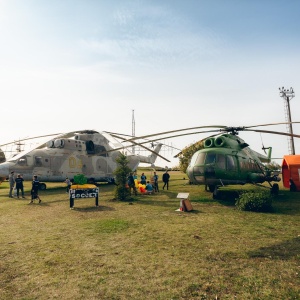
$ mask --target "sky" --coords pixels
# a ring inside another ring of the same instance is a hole
[[[0,0],[0,82],[1,124],[0,145],[15,140],[52,133],[87,129],[132,134],[134,128],[136,136],[190,127],[213,125],[238,126],[285,122],[285,100],[280,96],[279,87],[294,88],[295,96],[290,102],[293,121],[300,121],[300,84],[299,80],[300,64],[300,1],[292,0],[121,0]],[[289,153],[287,137],[283,136],[241,131],[240,135],[255,151],[262,152],[262,146],[273,146],[273,158],[280,158]],[[205,133],[165,140],[167,145],[181,149],[205,137]],[[175,166],[179,160],[171,158],[179,151],[165,147],[161,154],[170,159],[171,163],[158,160],[158,165]],[[287,131],[286,124],[261,128],[268,130]],[[300,135],[300,124],[293,124],[293,132]],[[300,139],[295,139],[296,154],[300,153]]]

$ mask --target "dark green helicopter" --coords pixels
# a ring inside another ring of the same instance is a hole
[[[272,147],[268,148],[268,155],[263,155],[251,149],[247,143],[237,135],[239,130],[245,130],[242,128],[231,127],[222,129],[223,133],[213,137],[209,137],[203,140],[203,144],[204,148],[194,153],[187,169],[187,174],[192,184],[202,184],[207,186],[209,191],[213,192],[213,196],[217,197],[218,187],[228,185],[243,185],[247,183],[256,184],[261,184],[265,182],[269,182],[272,194],[278,194],[279,187],[277,183],[270,182],[280,182],[279,171],[274,172],[268,169],[263,163],[271,163],[271,159]]]
[[[131,138],[126,140],[131,142],[141,138],[146,139],[158,136],[165,135],[163,137],[152,139],[152,143],[158,140],[171,138],[194,134],[215,132],[218,133],[201,140],[203,144],[203,149],[197,151],[193,154],[186,172],[189,178],[191,184],[205,185],[213,195],[214,199],[217,196],[218,188],[227,185],[243,185],[248,183],[259,185],[266,182],[270,185],[271,193],[278,194],[279,188],[278,183],[281,179],[279,176],[280,170],[272,171],[265,164],[271,162],[272,147],[262,149],[264,150],[268,149],[268,154],[263,155],[251,149],[247,143],[237,135],[241,131],[252,131],[256,132],[289,136],[300,138],[300,135],[283,132],[258,129],[255,127],[259,127],[283,124],[291,124],[289,123],[271,123],[251,126],[239,127],[229,127],[220,125],[202,126],[175,130]],[[197,131],[185,133],[174,133],[199,129],[202,128],[208,128],[204,131]],[[181,156],[182,152],[179,152],[175,157]],[[206,130],[209,128],[219,128],[213,129]],[[295,124],[300,122],[291,122]]]

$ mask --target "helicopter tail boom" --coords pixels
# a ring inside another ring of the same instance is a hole
[[[160,142],[159,145],[158,143],[152,153],[148,156],[140,156],[139,154],[140,162],[143,163],[154,164],[156,160],[156,159],[158,156],[162,157],[159,154],[160,149],[161,151],[162,145]]]

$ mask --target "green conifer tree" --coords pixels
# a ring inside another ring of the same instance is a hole
[[[116,161],[117,163],[117,167],[114,173],[115,177],[116,186],[115,189],[115,198],[121,200],[125,200],[130,196],[130,192],[128,187],[127,186],[128,176],[131,171],[132,171],[128,166],[129,161],[128,160],[126,156],[127,155],[121,154],[117,157]]]

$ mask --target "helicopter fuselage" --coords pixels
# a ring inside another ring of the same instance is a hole
[[[262,183],[266,181],[280,181],[280,178],[275,175],[271,175],[270,171],[266,169],[265,165],[261,161],[262,156],[250,149],[244,141],[235,135],[224,134],[214,138],[209,138],[204,141],[204,149],[199,150],[193,155],[190,163],[187,169],[187,174],[192,184],[199,184],[208,185],[212,191],[215,186],[220,186],[236,184],[257,183]],[[265,158],[266,162],[268,159],[266,156]]]
[[[0,181],[6,180],[11,171],[22,175],[25,180],[32,180],[32,175],[37,175],[40,181],[63,182],[67,177],[72,180],[76,174],[82,174],[86,176],[89,181],[100,182],[114,182],[114,172],[117,167],[116,159],[120,155],[120,151],[112,151],[122,145],[106,133],[91,132],[93,133],[81,133],[77,134],[72,138],[59,138],[48,141],[43,147],[39,147],[33,150],[19,154],[5,162],[0,164]],[[155,153],[149,156],[142,156],[133,154],[128,150],[123,154],[126,154],[128,161],[128,167],[133,170],[137,168],[140,162],[154,163],[156,157]],[[155,150],[159,151],[161,147],[161,143]]]

